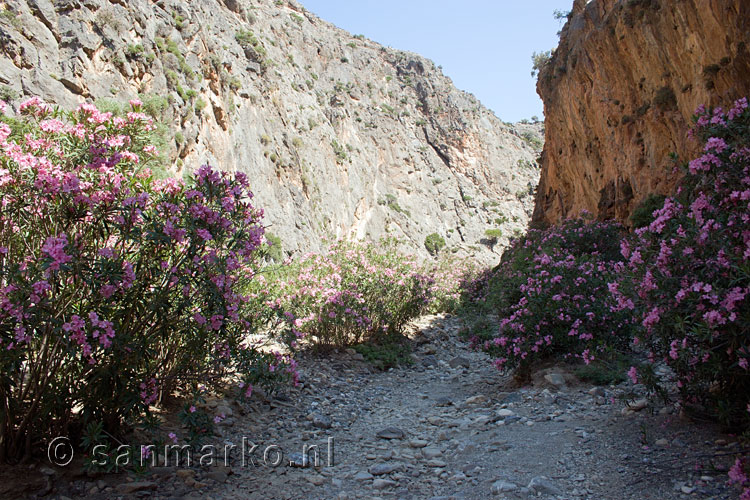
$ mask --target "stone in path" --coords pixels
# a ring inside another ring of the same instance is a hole
[[[131,494],[142,491],[155,490],[157,489],[157,485],[155,482],[145,481],[138,481],[140,482],[135,482],[120,484],[117,489],[121,493],[126,495]]]
[[[561,490],[550,480],[543,476],[533,477],[528,486],[528,489],[536,493],[540,493],[550,495],[559,496],[563,494]]]
[[[499,480],[492,484],[491,489],[491,493],[497,495],[508,492],[514,491],[518,489],[517,485],[511,482],[503,480]]]
[[[405,434],[402,430],[396,427],[388,427],[377,432],[376,436],[379,438],[384,439],[390,440],[395,439],[404,439]]]

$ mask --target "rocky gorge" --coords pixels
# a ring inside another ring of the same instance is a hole
[[[746,99],[750,61],[745,43],[750,12],[744,1],[576,0],[550,59],[536,63],[547,122],[506,124],[468,93],[459,90],[433,61],[342,31],[291,0],[0,0],[0,374],[0,498],[415,499],[726,499],[750,495],[750,460],[746,430],[750,427],[750,287],[747,270],[750,259],[750,107]],[[682,197],[642,216],[641,232],[626,227],[635,207],[652,194],[671,194],[681,177],[671,154],[694,162]],[[694,106],[722,102],[732,108],[702,117],[723,122],[687,133]],[[394,235],[401,243],[369,244]],[[50,112],[48,102],[71,111]],[[603,221],[577,215],[586,209]]]

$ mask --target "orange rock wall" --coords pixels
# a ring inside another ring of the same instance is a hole
[[[699,104],[724,105],[741,96],[750,95],[750,0],[593,0],[588,2],[577,0],[562,32],[559,47],[540,73],[536,89],[544,101],[546,135],[540,183],[537,192],[533,223],[544,226],[587,210],[601,219],[613,218],[625,221],[638,203],[650,193],[668,194],[680,176],[669,153],[676,153],[682,161],[689,160],[700,145],[687,135],[693,112]]]

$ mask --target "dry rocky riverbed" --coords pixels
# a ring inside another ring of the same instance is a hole
[[[460,323],[454,317],[432,316],[423,318],[414,326],[414,365],[376,373],[352,351],[321,359],[305,358],[301,361],[302,386],[270,400],[243,407],[229,401],[208,402],[213,411],[228,416],[218,427],[217,446],[247,444],[245,465],[238,450],[228,467],[159,467],[144,477],[109,475],[92,478],[37,463],[35,476],[48,478],[42,489],[16,495],[20,485],[0,487],[1,497],[16,498],[44,494],[44,498],[361,499],[562,499],[725,499],[737,495],[726,484],[726,468],[737,445],[732,438],[704,426],[698,427],[680,418],[671,408],[649,408],[640,400],[630,411],[619,397],[633,389],[628,384],[603,388],[580,383],[559,366],[536,373],[534,385],[519,388],[495,370],[485,354],[470,349],[455,335]],[[298,467],[303,446],[318,445],[318,466]],[[282,465],[274,465],[282,453]]]

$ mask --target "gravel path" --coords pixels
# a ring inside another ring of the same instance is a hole
[[[228,413],[217,442],[241,446],[244,437],[248,453],[252,442],[258,445],[242,465],[239,451],[229,467],[164,469],[151,477],[125,482],[123,475],[78,485],[87,498],[140,497],[226,499],[484,499],[495,498],[644,499],[733,498],[733,493],[725,484],[729,454],[738,444],[706,426],[698,427],[673,414],[671,408],[652,409],[639,402],[629,411],[618,397],[633,387],[598,388],[579,383],[560,366],[536,373],[534,385],[516,389],[508,378],[498,374],[484,353],[473,351],[457,339],[458,319],[433,315],[419,320],[413,335],[415,364],[383,372],[375,372],[352,351],[321,359],[301,359],[302,386],[277,399],[243,408],[227,401],[211,402],[215,412]],[[300,462],[304,445],[318,445],[319,466],[291,467],[290,460]]]

